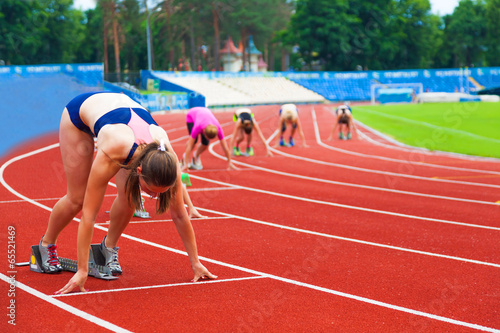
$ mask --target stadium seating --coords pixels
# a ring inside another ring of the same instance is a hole
[[[155,76],[162,79],[183,87],[197,92],[205,96],[207,106],[249,105],[292,102],[295,103],[311,103],[322,102],[325,98],[319,94],[312,91],[283,77],[229,77],[207,78],[199,76],[173,76],[168,73],[154,72]]]

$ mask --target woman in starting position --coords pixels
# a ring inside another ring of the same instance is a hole
[[[67,194],[58,201],[52,210],[46,232],[42,238],[39,246],[42,259],[42,269],[48,273],[54,273],[62,270],[57,257],[55,244],[60,233],[78,213],[83,211],[78,228],[77,246],[78,270],[66,285],[56,293],[65,294],[78,287],[82,292],[88,275],[89,250],[97,215],[102,204],[109,181],[114,177],[118,192],[110,211],[110,223],[108,231],[101,244],[101,250],[108,266],[114,275],[121,274],[122,270],[118,261],[118,251],[117,242],[137,208],[141,208],[141,191],[157,198],[157,213],[164,213],[169,207],[171,215],[188,254],[194,274],[194,281],[204,278],[216,278],[199,261],[194,231],[184,205],[180,170],[178,161],[169,142],[166,132],[157,125],[147,110],[124,94],[104,92],[80,94],[68,104],[62,114],[59,135],[61,153],[67,180]],[[94,136],[96,137],[97,151],[94,158]]]

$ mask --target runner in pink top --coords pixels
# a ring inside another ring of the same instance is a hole
[[[201,134],[208,125],[212,125],[216,126],[217,130],[217,136],[219,140],[224,139],[224,134],[222,129],[218,121],[215,117],[213,113],[207,108],[203,107],[196,107],[189,110],[186,117],[186,121],[188,124],[192,123],[193,125],[189,135],[196,140],[199,134]]]
[[[201,170],[203,167],[201,163],[200,156],[207,148],[210,141],[216,137],[219,139],[223,150],[228,160],[228,169],[238,169],[231,163],[231,155],[224,139],[224,134],[219,122],[208,108],[204,107],[196,107],[189,110],[186,117],[187,126],[190,137],[186,144],[186,149],[181,162],[182,170],[192,169]],[[193,152],[199,136],[201,137],[201,143],[193,154]],[[192,161],[187,165],[185,161]],[[193,155],[191,160],[191,154]]]

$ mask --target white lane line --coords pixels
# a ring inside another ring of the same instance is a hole
[[[408,174],[377,170],[364,168],[348,165],[330,162],[327,162],[310,158],[294,155],[286,153],[271,147],[270,149],[274,152],[287,157],[312,163],[317,164],[335,167],[349,170],[349,172],[353,171],[353,170],[367,173],[378,174],[387,176],[392,177],[397,177],[413,179],[425,181],[447,183],[464,185],[471,186],[485,187],[494,188],[500,188],[500,185],[489,184],[481,183],[469,182],[454,180],[442,179],[425,177]]]
[[[117,292],[132,291],[153,289],[183,286],[188,286],[208,284],[221,283],[250,280],[267,278],[266,276],[258,275],[257,276],[245,277],[241,278],[223,279],[210,280],[194,282],[182,283],[178,283],[158,285],[154,285],[137,287],[123,288],[103,290],[92,291],[84,292],[77,292],[65,294],[53,295],[49,297],[55,298],[73,296],[84,296],[94,294],[110,293]]]
[[[27,201],[20,199],[22,200],[8,200],[0,201],[0,204],[20,203],[24,203]],[[62,197],[56,197],[52,198],[43,198],[34,199],[32,200],[40,202],[43,201],[57,201]],[[116,197],[116,194],[106,194],[105,197]]]
[[[211,191],[230,190],[234,190],[238,188],[230,187],[211,187],[209,188],[187,188],[188,192],[202,192]],[[27,202],[25,201],[27,200],[20,199],[18,200],[8,200],[0,201],[0,204],[23,203]],[[34,199],[32,200],[40,202],[47,201],[56,201],[60,199],[62,197],[54,197],[52,198],[41,198]],[[115,197],[118,195],[116,194],[106,194],[105,197]]]
[[[336,163],[323,161],[300,156],[289,154],[275,148],[270,147],[271,151],[280,155],[295,159],[309,162],[317,164],[331,166],[349,170],[356,170],[362,172],[372,173],[384,175],[392,177],[398,177],[414,179],[435,182],[439,182],[457,184],[483,187],[500,188],[500,185],[487,184],[481,183],[469,182],[445,179],[431,178],[399,173],[370,169],[352,166]],[[226,159],[218,154],[213,150],[213,145],[218,144],[216,141],[209,146],[211,154],[221,159]],[[268,143],[277,135],[278,131],[276,130],[267,140]],[[251,165],[235,161],[238,163],[251,167]]]
[[[173,220],[171,219],[161,219],[157,220],[146,219],[142,220],[137,220],[131,221],[127,224],[139,224],[158,223],[162,223],[173,222]],[[212,220],[229,219],[233,217],[223,217],[217,216],[219,217],[214,217],[194,218],[189,219],[192,221],[197,221]],[[100,223],[95,223],[95,225],[101,225],[103,226],[111,224],[110,223],[109,219],[108,221]]]
[[[302,179],[317,182],[341,186],[366,189],[385,192],[402,194],[421,197],[448,200],[453,201],[473,203],[497,206],[498,202],[476,200],[470,199],[436,195],[431,194],[384,188],[379,187],[336,181],[290,173],[262,167],[246,163],[233,159],[232,158],[233,163],[247,167],[247,168],[284,176],[294,178]],[[223,160],[227,159],[214,151],[213,146],[219,143],[215,142],[209,146],[209,150],[212,155]],[[270,149],[282,155],[298,159],[304,159],[302,157],[287,154],[273,148]],[[226,171],[225,169],[220,171]],[[425,180],[429,180],[426,177]],[[273,136],[277,133],[276,131]],[[273,137],[271,137],[268,141]]]
[[[105,328],[114,332],[126,333],[130,333],[131,331],[125,329],[100,318],[83,311],[72,306],[47,295],[18,281],[15,281],[15,287],[25,291],[26,292],[57,307],[101,327]],[[11,280],[6,276],[0,272],[0,279],[10,284]]]
[[[416,254],[453,260],[498,268],[500,268],[500,264],[453,256],[412,249],[378,243],[351,238],[339,236],[303,229],[283,225],[245,217],[232,214],[204,208],[196,207],[199,210],[216,214],[219,214],[227,218],[232,218],[281,229],[317,236],[333,239],[350,242],[393,250],[407,252]]]
[[[388,303],[375,300],[368,298],[347,293],[310,284],[266,273],[217,260],[199,256],[200,260],[256,275],[276,280],[282,282],[338,296],[359,301],[365,303],[419,316],[439,321],[466,327],[483,330],[483,331],[499,333],[500,331],[494,328],[487,327],[441,316]],[[186,252],[182,251],[145,240],[132,236],[126,234],[122,234],[122,237],[155,247],[186,256],[188,256]],[[106,228],[98,227],[104,230]]]
[[[275,196],[297,200],[307,202],[324,205],[349,209],[373,213],[419,220],[441,223],[464,226],[469,227],[499,231],[500,231],[500,227],[496,227],[462,222],[440,219],[419,216],[399,213],[368,208],[331,202],[312,199],[265,190],[222,182],[199,176],[192,174],[190,177],[217,184],[237,187],[244,190]]]
[[[212,191],[229,190],[233,190],[237,189],[237,188],[233,186],[231,187],[219,187],[201,188],[194,188],[188,189],[188,192],[201,192]],[[225,169],[224,171],[226,171]]]
[[[283,282],[304,287],[310,289],[324,292],[370,304],[379,306],[436,320],[461,326],[479,329],[490,332],[500,332],[496,329],[457,320],[399,306],[374,300],[367,298],[329,289],[265,273],[216,260],[199,256],[200,259],[205,261],[257,275],[268,277]],[[0,167],[0,182],[12,193],[21,197],[31,203],[46,210],[51,211],[52,209],[28,198],[13,190],[5,181],[3,177],[3,173],[6,167],[12,163],[25,157],[33,155],[55,147],[49,146],[44,148],[36,150],[30,153],[19,156],[10,160]],[[151,242],[122,233],[122,237],[130,239],[145,244],[172,252],[188,256],[186,252]],[[42,299],[48,298],[50,300],[57,301],[34,289],[21,284],[27,288],[28,292]],[[68,306],[64,308],[66,311],[83,316],[88,314],[80,310]],[[99,229],[108,232],[107,228],[100,226],[95,226],[95,229]],[[6,276],[0,273],[0,278],[4,279]],[[61,306],[66,305],[65,303],[60,303]],[[79,221],[79,219],[75,218],[73,219]]]
[[[343,149],[328,145],[321,141],[316,115],[314,108],[311,110],[313,121],[313,125],[315,133],[316,142],[321,146],[334,151],[340,152],[345,154],[359,157],[375,159],[399,163],[440,169],[471,172],[485,174],[500,175],[500,172],[476,169],[457,167],[442,165],[421,162],[408,160],[385,157],[383,156],[371,155]]]
[[[211,217],[214,219],[234,218],[281,229],[286,230],[334,239],[368,245],[383,248],[429,256],[442,258],[477,264],[482,265],[500,268],[500,264],[493,263],[459,257],[446,255],[435,253],[411,249],[372,242],[351,238],[339,236],[297,228],[250,218],[240,216],[232,214],[214,210],[197,207],[195,209],[224,216],[222,217]],[[197,176],[192,178],[198,178],[205,181],[207,179]],[[96,223],[96,225],[106,225],[110,223],[108,221],[106,224],[100,223]],[[116,184],[110,182],[109,185],[116,187]],[[204,219],[196,219],[200,221]]]

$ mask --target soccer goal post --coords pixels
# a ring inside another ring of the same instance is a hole
[[[423,92],[423,83],[397,83],[395,84],[371,84],[371,103],[374,104],[377,102],[382,103],[409,103],[415,100],[415,97]]]

